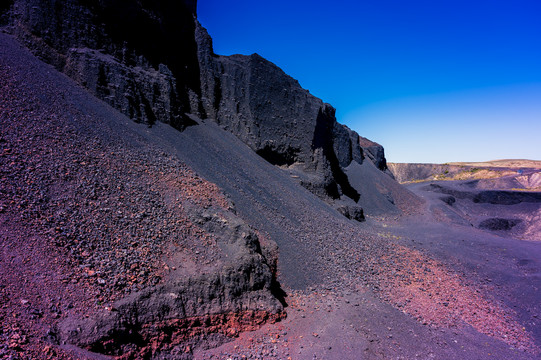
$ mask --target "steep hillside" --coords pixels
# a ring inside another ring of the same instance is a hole
[[[0,185],[0,285],[2,304],[1,318],[2,356],[14,356],[21,351],[29,358],[74,356],[60,348],[40,353],[49,341],[57,345],[66,342],[106,354],[139,357],[155,356],[178,345],[192,346],[209,334],[217,343],[238,331],[255,328],[266,322],[279,320],[283,315],[280,290],[276,282],[276,246],[269,238],[261,243],[256,231],[235,215],[231,203],[218,187],[202,178],[178,159],[144,138],[142,128],[74,86],[72,82],[28,54],[12,39],[0,33],[0,113],[2,153],[0,163],[1,178]]]
[[[81,0],[37,1],[12,0],[10,29],[37,55],[71,77],[94,94],[136,121],[152,125],[158,122],[168,123],[180,130],[194,124],[188,114],[214,121],[237,137],[269,162],[296,172],[301,184],[321,197],[330,200],[342,199],[351,207],[363,196],[345,173],[345,168],[354,162],[362,166],[365,156],[362,144],[366,145],[367,158],[384,172],[386,168],[383,147],[368,141],[336,121],[334,108],[313,96],[275,65],[256,54],[249,56],[221,56],[214,54],[211,39],[195,18],[197,3],[193,0],[126,3],[118,0],[113,0],[93,3]],[[387,199],[392,195],[388,192],[380,198]]]
[[[537,243],[516,240],[515,233],[533,239],[540,229],[516,224],[511,216],[493,223],[494,215],[470,215],[470,210],[495,213],[503,206],[510,215],[518,204],[523,211],[522,222],[539,220],[539,194],[496,192],[507,204],[488,204],[495,193],[470,189],[483,184],[463,184],[456,188],[435,187],[406,189],[390,176],[382,147],[337,123],[332,107],[311,95],[276,66],[257,55],[219,56],[213,52],[211,39],[195,18],[196,1],[50,0],[13,0],[1,3],[1,22],[9,24],[0,35],[0,357],[18,359],[228,359],[232,358],[357,359],[361,358],[532,359],[541,355],[540,299],[541,263]],[[525,216],[532,208],[538,212],[532,218]]]

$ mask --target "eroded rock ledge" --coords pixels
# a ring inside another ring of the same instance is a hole
[[[276,279],[275,260],[268,251],[264,257],[257,235],[230,211],[214,208],[203,210],[190,210],[192,221],[213,234],[222,252],[222,258],[207,269],[199,267],[190,271],[179,271],[171,273],[163,284],[134,293],[115,303],[112,308],[107,308],[89,319],[69,318],[61,324],[56,335],[59,342],[73,344],[91,351],[110,355],[140,358],[155,357],[162,353],[171,354],[189,354],[191,350],[209,337],[214,337],[214,342],[218,344],[243,331],[254,330],[266,323],[275,322],[285,317],[283,297]]]

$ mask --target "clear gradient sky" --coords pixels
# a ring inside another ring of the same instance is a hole
[[[338,121],[385,147],[387,159],[392,162],[421,162],[482,161],[507,158],[523,158],[541,160],[541,0],[420,0],[298,1],[292,0],[250,1],[198,0],[198,19],[214,38],[214,51],[221,55],[258,53],[279,66],[313,94],[336,107]]]

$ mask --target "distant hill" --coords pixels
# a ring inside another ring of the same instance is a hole
[[[483,162],[452,162],[448,164],[455,165],[483,167],[493,167],[516,168],[528,168],[541,169],[541,161],[536,160],[518,159],[504,159],[500,160],[495,160]]]
[[[509,159],[507,160],[498,160],[483,162],[458,162],[442,164],[400,163],[388,163],[389,169],[400,183],[440,180],[483,180],[477,185],[487,188],[499,188],[523,190],[538,190],[541,186],[541,161],[517,159]]]

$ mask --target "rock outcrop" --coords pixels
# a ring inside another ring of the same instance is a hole
[[[341,206],[337,208],[338,209],[336,210],[349,219],[355,220],[360,222],[365,221],[364,213],[362,208],[354,206]]]
[[[427,190],[449,195],[457,199],[465,199],[470,200],[475,203],[483,203],[497,205],[514,205],[522,203],[541,203],[541,193],[537,192],[528,192],[508,190],[481,190],[481,191],[473,189],[464,190],[463,188],[455,188],[430,182],[430,184],[425,186]]]
[[[95,2],[82,0],[10,0],[4,5],[4,9],[11,8],[11,30],[39,57],[67,74],[95,95],[135,120],[149,124],[159,120],[180,129],[192,123],[184,114],[193,111],[197,103],[199,88],[199,67],[194,37],[196,6],[196,0],[143,2],[131,2],[112,0]]]
[[[119,0],[92,2],[81,0],[36,1],[12,0],[3,5],[4,13],[11,3],[11,29],[37,55],[74,79],[97,96],[133,119],[151,125],[157,121],[167,123],[180,130],[194,123],[187,114],[194,114],[203,119],[211,119],[238,137],[260,155],[272,164],[294,168],[298,173],[302,185],[325,199],[338,199],[344,196],[357,202],[362,195],[353,187],[344,171],[353,161],[362,164],[365,154],[383,171],[387,169],[382,147],[365,139],[336,121],[334,108],[312,95],[278,67],[257,54],[249,55],[219,56],[213,53],[212,40],[206,31],[196,20],[196,0],[175,1],[163,0],[151,3],[132,2],[128,4]]]
[[[383,146],[364,137],[359,137],[359,141],[360,145],[364,150],[366,155],[374,164],[378,169],[387,173],[391,176],[394,177],[392,173],[389,171],[385,155]]]
[[[121,355],[127,358],[160,358],[166,354],[184,354],[186,348],[197,346],[201,340],[213,336],[217,344],[242,331],[255,330],[265,323],[278,321],[285,316],[279,286],[276,281],[275,260],[269,254],[263,255],[258,236],[241,220],[230,211],[214,208],[191,212],[192,221],[214,236],[225,257],[207,269],[199,268],[193,273],[180,272],[172,273],[167,281],[160,285],[146,288],[115,303],[114,308],[106,309],[89,319],[70,318],[63,322],[55,334],[58,341],[77,345],[91,351],[111,355]]]
[[[440,180],[467,180],[467,187],[474,189],[498,189],[503,190],[508,189],[537,190],[541,189],[541,173],[538,166],[535,161],[521,160],[503,160],[478,163],[457,163],[441,164],[419,163],[388,163],[389,169],[399,183]]]
[[[245,55],[221,56],[214,54],[211,39],[204,28],[198,24],[196,31],[196,36],[201,73],[201,103],[207,117],[214,119],[220,125],[237,136],[270,163],[280,166],[294,167],[300,171],[312,175],[304,177],[301,183],[318,195],[336,199],[344,195],[355,201],[359,200],[360,194],[352,187],[344,170],[352,161],[362,163],[364,157],[359,135],[336,121],[334,108],[303,89],[297,81],[286,74],[278,67],[257,54]]]

